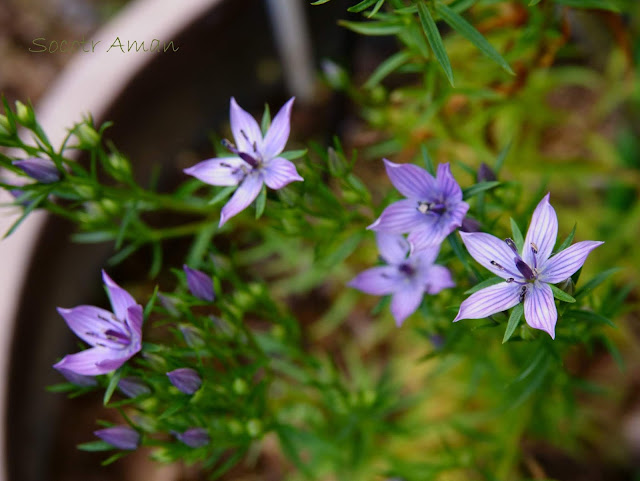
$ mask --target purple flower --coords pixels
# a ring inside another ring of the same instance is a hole
[[[183,269],[186,275],[187,282],[189,289],[194,296],[202,300],[212,302],[215,296],[213,286],[212,277],[201,271],[189,268],[187,265],[183,265]]]
[[[430,247],[438,246],[451,232],[461,225],[469,207],[462,199],[462,191],[452,175],[448,163],[439,164],[435,178],[423,169],[412,164],[396,164],[384,158],[387,174],[397,190],[407,198],[394,203],[387,207],[379,218],[368,228],[372,230],[394,234],[409,233],[408,239],[414,250],[421,250]]]
[[[376,295],[392,294],[391,311],[398,326],[418,308],[425,292],[429,294],[435,294],[446,288],[454,286],[450,273],[446,268],[434,264],[438,254],[439,246],[424,249],[407,257],[410,249],[409,243],[403,236],[378,232],[376,238],[378,247],[381,257],[386,261],[388,265],[371,268],[359,274],[348,285],[369,294]]]
[[[125,377],[120,379],[118,383],[118,387],[122,393],[124,393],[127,397],[132,398],[151,393],[151,389],[139,378],[135,377]]]
[[[39,182],[47,184],[56,182],[60,180],[60,174],[55,164],[51,160],[36,158],[29,158],[27,159],[13,161],[13,165],[21,169],[25,174]]]
[[[506,281],[483,289],[473,294],[461,304],[458,314],[454,320],[483,318],[508,309],[524,301],[524,319],[531,327],[545,331],[554,339],[557,313],[552,290],[549,285],[558,283],[567,279],[583,265],[589,253],[604,242],[597,241],[585,241],[579,242],[552,256],[550,256],[556,241],[558,228],[557,217],[554,209],[549,203],[548,193],[536,207],[523,245],[522,252],[518,253],[515,243],[509,238],[504,241],[485,233],[461,233],[465,246],[473,258],[486,268]]]
[[[95,431],[94,434],[101,439],[114,447],[125,450],[134,450],[138,447],[140,440],[139,432],[127,426],[116,426]]]
[[[232,96],[230,106],[230,123],[235,145],[225,139],[224,146],[235,155],[234,157],[214,158],[203,161],[183,171],[206,183],[218,186],[227,186],[240,185],[221,212],[220,226],[251,204],[265,184],[272,189],[279,189],[294,181],[302,181],[293,163],[279,156],[284,149],[290,133],[290,116],[294,98],[290,99],[275,116],[269,129],[264,138],[258,124],[252,116],[240,107]]]
[[[203,381],[195,370],[188,368],[180,368],[166,373],[170,381],[177,389],[186,394],[194,394],[200,387]]]
[[[103,279],[108,291],[112,307],[113,313],[98,307],[83,305],[70,309],[57,308],[59,312],[73,332],[92,347],[79,353],[67,355],[53,367],[59,370],[71,371],[77,374],[86,375],[96,375],[108,373],[118,368],[141,349],[141,334],[143,319],[143,311],[141,306],[135,302],[131,295],[121,288],[103,271]]]
[[[188,446],[193,448],[197,448],[205,446],[210,443],[210,438],[206,430],[202,428],[191,428],[181,433],[175,433],[176,438],[183,443]]]

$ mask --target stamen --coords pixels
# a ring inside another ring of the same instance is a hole
[[[424,214],[426,214],[430,211],[431,203],[427,202],[420,201],[419,200],[417,209],[420,213]]]
[[[530,280],[535,279],[535,274],[529,266],[528,264],[518,257],[514,259],[516,267],[525,279]]]
[[[500,270],[505,272],[513,276],[518,277],[520,277],[518,275],[512,272],[493,260],[491,260],[490,263],[494,266]]]
[[[404,274],[408,276],[412,276],[415,272],[414,268],[410,264],[404,263],[398,266],[399,271]]]
[[[254,153],[257,153],[257,143],[255,140],[252,145]]]
[[[515,281],[515,279],[513,278],[510,278],[506,279],[507,284],[508,283],[511,283]]]
[[[538,248],[536,244],[532,242],[531,243],[531,247],[533,256],[534,268],[537,269],[537,260]]]
[[[240,132],[243,137],[244,137],[247,142],[250,142],[249,138],[245,131],[241,129]]]
[[[233,143],[226,139],[223,139],[221,142],[224,148],[235,154],[238,154],[238,151],[236,147]]]
[[[442,215],[446,212],[446,208],[445,204],[441,203],[430,202],[424,201],[418,201],[418,205],[417,209],[420,213],[424,214],[433,213],[438,215]]]
[[[504,241],[512,250],[516,255],[519,255],[518,252],[517,248],[514,242],[511,238],[506,238]]]
[[[248,154],[243,152],[238,152],[238,156],[254,168],[258,167],[258,161]]]
[[[525,285],[523,285],[520,291],[520,293],[519,302],[523,302],[527,291],[527,286]]]
[[[490,262],[491,264],[499,269],[504,271],[506,269],[501,265],[496,262],[497,261],[492,260]]]

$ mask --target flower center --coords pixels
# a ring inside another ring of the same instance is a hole
[[[398,266],[398,270],[403,274],[407,276],[413,276],[415,272],[415,268],[411,265],[408,263],[403,263]]]
[[[96,338],[95,344],[99,346],[111,349],[123,349],[131,344],[131,333],[126,323],[119,321],[113,314],[110,318],[99,316],[97,317],[104,323],[101,330],[97,331],[89,331],[85,333],[88,336]]]
[[[431,213],[439,215],[443,215],[446,211],[446,207],[444,203],[431,202],[423,201],[418,201],[417,206],[417,210],[421,213],[425,215]]]
[[[523,286],[520,296],[522,301],[526,292],[526,284],[535,282],[539,274],[537,270],[537,254],[538,250],[536,244],[531,242],[531,247],[533,255],[533,259],[534,265],[533,269],[522,259],[513,240],[508,237],[505,242],[515,254],[513,261],[516,269],[519,275],[513,271],[506,268],[495,261],[490,261],[490,263],[499,269],[514,277],[507,278],[506,282],[509,283],[514,282]],[[524,282],[520,280],[516,280],[516,278],[523,278]]]
[[[249,164],[252,168],[257,169],[262,166],[263,160],[260,155],[257,149],[257,144],[255,141],[251,143],[247,135],[242,129],[241,133],[244,137],[252,146],[253,151],[251,154],[249,153],[239,151],[235,145],[227,139],[222,139],[222,145],[228,150],[233,153],[237,155],[243,160]]]

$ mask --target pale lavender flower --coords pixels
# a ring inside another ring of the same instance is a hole
[[[454,287],[450,272],[446,268],[434,264],[438,254],[439,246],[424,249],[407,256],[410,250],[409,242],[401,235],[378,232],[376,236],[377,245],[381,256],[387,265],[372,268],[364,271],[354,278],[348,285],[369,294],[376,295],[392,295],[391,310],[398,326],[402,325],[403,321],[418,308],[425,292],[429,294],[436,294],[445,288]]]
[[[453,230],[460,227],[469,207],[462,199],[462,191],[452,175],[448,163],[439,164],[435,178],[422,168],[409,164],[397,164],[383,158],[389,178],[398,191],[407,198],[396,202],[387,207],[376,221],[368,229],[393,234],[409,233],[408,239],[414,250],[421,250],[430,247],[438,246]]]
[[[205,446],[210,443],[210,438],[205,428],[191,428],[181,433],[174,433],[177,439],[186,445],[192,448],[197,448]]]
[[[138,447],[140,440],[140,436],[138,432],[130,427],[126,426],[115,426],[113,427],[107,428],[94,431],[94,435],[95,435],[107,443],[117,448],[125,450],[134,450]]]
[[[543,330],[554,339],[557,313],[552,290],[549,285],[559,283],[567,279],[583,265],[589,253],[604,242],[597,241],[585,241],[579,242],[556,254],[551,256],[556,240],[558,228],[557,217],[554,209],[549,203],[548,193],[536,207],[523,245],[522,252],[518,253],[514,242],[510,238],[504,241],[485,233],[461,233],[465,246],[473,258],[486,268],[506,281],[483,289],[473,294],[461,304],[458,314],[454,320],[483,318],[508,309],[523,301],[525,321],[533,328]]]
[[[235,145],[225,139],[224,144],[236,157],[213,158],[201,162],[183,171],[208,184],[219,186],[239,186],[229,201],[223,208],[221,212],[220,226],[250,205],[260,192],[264,183],[271,189],[280,189],[292,182],[304,180],[298,174],[294,164],[280,155],[284,149],[290,133],[290,116],[294,98],[290,99],[275,116],[264,138],[256,120],[247,112],[240,107],[232,96],[230,106],[230,123]]]
[[[151,393],[151,389],[140,378],[134,377],[124,377],[119,380],[118,385],[118,389],[128,397],[133,398],[143,395]]]
[[[198,270],[190,268],[186,265],[183,265],[183,269],[186,275],[187,282],[190,292],[196,297],[202,300],[212,302],[215,297],[212,279],[208,274]]]
[[[193,394],[200,388],[202,381],[199,375],[195,370],[188,368],[180,368],[166,373],[170,381],[177,389],[186,394]]]
[[[60,174],[54,162],[48,159],[34,158],[29,158],[27,159],[13,161],[13,165],[19,168],[30,177],[39,182],[47,184],[56,182],[60,180]]]
[[[141,349],[141,334],[143,319],[143,311],[130,294],[120,287],[103,271],[102,276],[110,297],[113,313],[101,308],[93,306],[83,305],[70,309],[58,308],[58,311],[75,334],[92,347],[84,351],[66,356],[53,367],[59,370],[71,371],[77,374],[86,375],[94,375],[105,374],[118,368]]]

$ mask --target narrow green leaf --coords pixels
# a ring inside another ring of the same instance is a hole
[[[375,16],[383,5],[385,0],[378,0],[378,1],[372,10],[367,16],[369,18],[371,18]]]
[[[263,215],[266,204],[267,194],[266,185],[263,185],[261,190],[257,198],[256,203],[256,211],[255,218],[258,219]]]
[[[572,242],[576,231],[577,223],[575,223],[573,229],[557,250],[556,252],[559,252],[567,248]]]
[[[370,89],[378,85],[383,79],[409,60],[411,58],[411,54],[406,51],[400,51],[384,60],[375,70],[365,83],[364,88]]]
[[[501,282],[505,282],[503,278],[495,276],[481,282],[477,284],[473,287],[464,292],[465,295],[469,295],[474,293],[480,290],[490,286],[495,285]]]
[[[217,193],[208,203],[210,205],[215,205],[222,202],[223,201],[233,193],[237,187],[238,186],[226,186]]]
[[[625,372],[625,363],[623,358],[618,348],[606,335],[601,338],[605,347],[609,352],[619,367],[620,371]]]
[[[111,376],[111,377],[103,398],[103,405],[107,405],[113,394],[117,386],[120,379],[120,371],[115,371]]]
[[[482,52],[497,63],[504,69],[511,74],[515,75],[513,71],[505,60],[481,34],[469,23],[461,16],[444,4],[436,3],[435,6],[437,12],[445,22],[449,24],[452,28],[469,40],[472,43]]]
[[[279,156],[284,158],[288,160],[294,160],[302,157],[307,153],[307,149],[301,149],[299,150],[283,152]]]
[[[467,188],[463,189],[463,197],[465,200],[470,198],[482,192],[490,190],[502,184],[500,181],[488,181],[484,182],[477,183]]]
[[[115,447],[101,440],[96,441],[88,442],[76,445],[77,449],[84,451],[92,452],[96,452],[116,449]]]
[[[331,0],[318,0],[316,1],[311,3],[311,5],[321,5],[329,2]]]
[[[524,239],[522,233],[514,219],[510,217],[511,228],[514,242],[519,252],[521,252],[524,244]]]
[[[155,242],[151,245],[152,249],[152,263],[149,272],[149,276],[152,278],[156,278],[160,271],[162,266],[163,256],[162,244],[159,242]]]
[[[572,303],[576,302],[576,299],[556,286],[551,284],[549,284],[555,298],[562,301]]]
[[[262,135],[265,136],[271,124],[271,120],[270,111],[268,104],[265,104],[265,108],[261,121],[261,127]]]
[[[378,22],[374,21],[370,22],[361,22],[339,21],[339,24],[356,32],[364,35],[377,36],[393,35],[399,33],[405,27],[397,23],[383,22]]]
[[[151,297],[145,306],[143,313],[143,319],[147,319],[151,312],[154,306],[155,302],[156,301],[159,289],[159,286],[156,285],[154,289],[153,293]]]
[[[606,317],[594,312],[585,310],[577,309],[572,309],[564,313],[564,318],[579,320],[604,324],[614,328],[618,328],[611,320]]]
[[[522,303],[520,303],[515,306],[511,312],[503,339],[502,344],[506,343],[510,338],[513,334],[519,323],[524,311],[524,307]]]
[[[135,202],[133,206],[132,204],[127,210],[124,215],[116,238],[115,245],[115,249],[118,250],[120,249],[125,238],[126,232],[129,225],[134,218],[136,213]]]
[[[142,245],[142,243],[131,243],[115,254],[107,260],[107,264],[111,266],[117,265],[138,250]]]
[[[42,201],[44,201],[49,194],[49,189],[40,194],[34,197],[34,198],[25,208],[22,215],[18,218],[4,235],[3,238],[9,237],[29,215],[33,211],[37,208]]]
[[[426,5],[422,2],[417,4],[419,15],[424,32],[436,58],[444,71],[451,85],[454,86],[454,80],[451,65],[438,29],[434,20]]]
[[[507,156],[511,148],[512,144],[513,141],[511,139],[503,148],[498,155],[495,165],[494,170],[494,171],[497,176],[503,166]]]
[[[378,0],[364,0],[359,3],[355,5],[348,8],[347,11],[351,12],[355,12],[357,13],[365,10],[375,3]]]
[[[110,464],[127,455],[127,452],[118,452],[109,457],[101,462],[101,466],[106,466]]]
[[[427,148],[425,144],[421,144],[421,151],[423,159],[426,169],[431,175],[435,176],[436,174],[436,170],[432,159],[428,152]]]
[[[542,0],[531,0],[529,4],[527,5],[530,6],[534,6],[538,4]]]
[[[575,294],[576,299],[585,295],[603,282],[609,277],[620,270],[617,266],[604,271],[594,277],[580,288]]]

